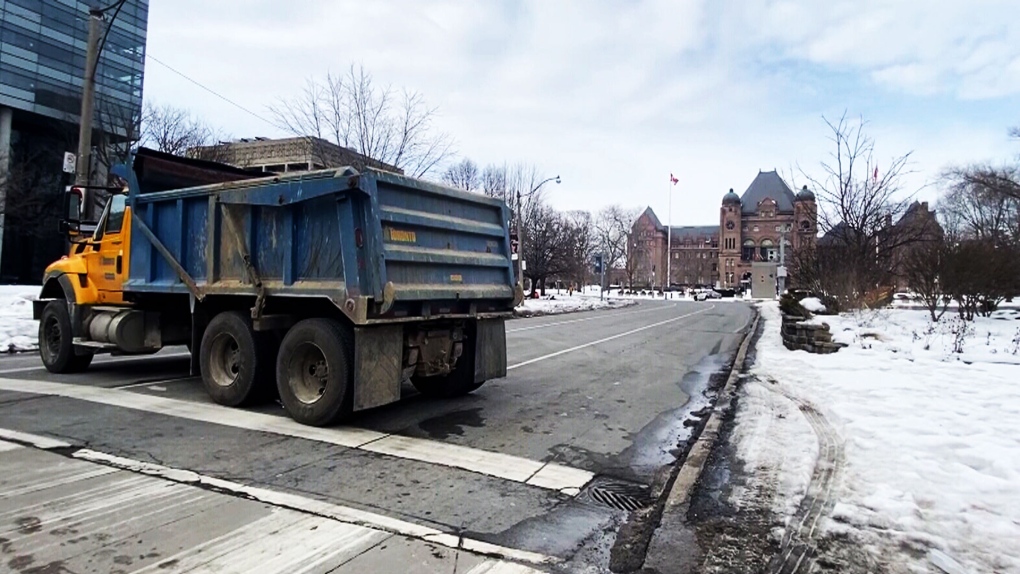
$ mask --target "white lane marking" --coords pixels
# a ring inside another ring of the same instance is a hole
[[[168,359],[190,357],[190,353],[169,353],[167,354],[160,354],[131,357],[120,357],[94,362],[92,366],[111,366],[115,367],[124,363],[130,363],[139,361],[163,358]],[[45,372],[45,368],[41,363],[37,366],[16,368],[0,370],[0,375],[39,371]]]
[[[22,445],[17,444],[0,440],[0,452],[6,452],[22,448]],[[0,493],[0,497],[3,497],[2,493]]]
[[[45,450],[70,447],[70,443],[48,437],[6,429],[0,428],[0,438],[19,443],[24,443],[29,444],[37,448]]]
[[[186,381],[195,381],[200,380],[200,377],[194,376],[185,376],[183,377],[178,377],[153,381],[149,381],[111,387],[118,390],[122,390],[155,385],[159,385],[167,383]],[[165,386],[164,388],[157,390],[166,390]]]
[[[505,562],[487,561],[477,565],[465,574],[542,574],[538,570],[519,564]]]
[[[9,498],[60,486],[64,486],[78,482],[84,481],[116,472],[116,470],[108,467],[102,467],[98,468],[92,468],[86,471],[47,480],[40,480],[36,478],[29,484],[6,490],[0,491],[0,499]]]
[[[553,463],[547,463],[527,480],[526,484],[538,487],[558,490],[569,496],[576,496],[581,488],[594,477],[590,472]],[[564,484],[573,486],[563,487]]]
[[[173,555],[161,558],[159,562],[135,571],[135,574],[162,572],[170,565],[175,572],[214,572],[227,573],[270,572],[291,573],[307,571],[330,559],[343,560],[342,555],[354,556],[370,548],[391,535],[383,532],[336,522],[327,519],[274,510],[268,515],[217,537]]]
[[[624,316],[655,311],[660,311],[664,309],[673,308],[678,305],[674,303],[673,305],[662,307],[655,307],[626,312],[615,312],[602,314],[598,316],[567,320],[506,330],[507,334],[524,331],[540,329],[554,326],[612,318],[616,318]]]
[[[500,546],[462,537],[452,532],[447,532],[362,510],[333,504],[289,493],[274,491],[207,476],[188,470],[178,469],[103,453],[87,449],[80,449],[71,455],[76,458],[161,478],[177,483],[208,486],[220,491],[259,501],[276,507],[295,510],[328,518],[343,523],[370,528],[442,545],[535,564],[553,563],[555,558],[537,553]]]
[[[593,473],[515,456],[424,439],[407,437],[351,427],[319,428],[303,425],[285,417],[219,406],[115,389],[68,384],[0,378],[0,390],[4,390],[57,396],[181,418],[311,440],[449,467],[456,468],[552,490],[578,489],[593,478]],[[548,466],[534,484],[528,480]]]
[[[511,370],[576,351],[582,349],[590,347],[617,339],[650,329],[667,324],[714,309],[715,305],[704,309],[662,321],[587,343],[568,348],[532,359],[513,365],[508,366],[507,371]]]
[[[445,443],[429,441],[397,435],[390,435],[360,447],[359,449],[400,458],[429,462],[466,469],[523,483],[540,470],[544,463],[504,454],[486,451]]]

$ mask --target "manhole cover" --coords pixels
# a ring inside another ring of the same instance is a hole
[[[634,483],[612,479],[602,478],[596,478],[581,494],[580,498],[608,507],[629,512],[646,507],[650,504],[649,492],[646,486]]]

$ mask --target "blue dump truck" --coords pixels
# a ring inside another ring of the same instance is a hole
[[[488,380],[506,375],[505,320],[524,295],[515,283],[510,253],[509,211],[502,201],[383,171],[343,168],[279,175],[248,171],[210,162],[179,158],[144,149],[111,171],[125,183],[109,199],[93,233],[86,234],[78,212],[88,190],[72,188],[67,195],[65,229],[71,237],[70,254],[47,267],[41,296],[35,307],[43,363],[50,371],[64,373],[85,370],[96,353],[145,354],[169,345],[189,345],[193,368],[216,403],[236,406],[279,397],[289,416],[308,425],[329,425],[356,411],[398,401],[404,380],[429,396],[452,397],[471,392]]]

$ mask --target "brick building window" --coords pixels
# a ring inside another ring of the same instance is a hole
[[[756,246],[754,241],[750,239],[743,241],[741,257],[742,260],[747,261],[751,261],[755,259]]]

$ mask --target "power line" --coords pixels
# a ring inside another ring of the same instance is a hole
[[[147,51],[145,56],[183,78],[213,95],[258,119],[275,128],[277,125],[270,121],[230,99],[220,94],[160,60],[153,56]]]

